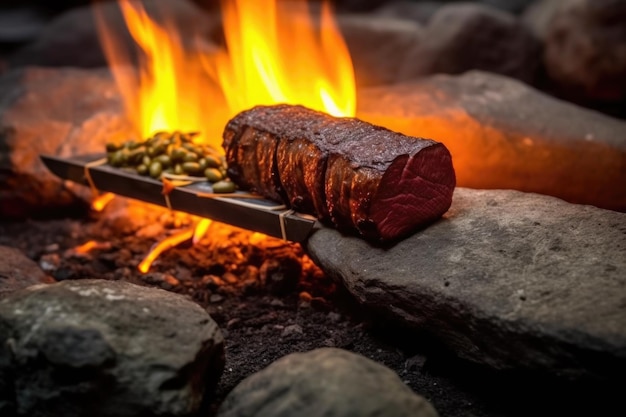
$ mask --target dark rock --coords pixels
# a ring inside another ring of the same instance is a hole
[[[43,272],[37,263],[25,256],[20,250],[4,246],[0,246],[0,299],[14,291],[25,288],[32,285],[44,283],[51,283],[55,281]]]
[[[489,6],[516,14],[518,14],[522,12],[532,5],[536,0],[478,0],[479,2]]]
[[[414,21],[420,24],[426,24],[439,8],[443,7],[447,3],[440,1],[422,1],[418,2],[406,0],[401,0],[399,1],[394,1],[386,2],[374,11],[374,13],[380,16],[388,17],[398,19],[405,19]]]
[[[80,280],[42,286],[34,286],[13,293],[0,301],[0,340],[5,341],[0,348],[0,410],[3,415],[34,416],[127,416],[150,415],[185,416],[201,411],[221,373],[224,365],[223,339],[218,327],[202,308],[180,296],[162,290],[142,287],[120,281]]]
[[[434,417],[438,415],[432,406],[424,398],[413,393],[392,370],[360,355],[334,348],[321,348],[304,353],[294,353],[281,358],[263,370],[249,377],[242,382],[227,396],[218,413],[218,417],[289,417],[296,416],[319,417],[372,417],[376,416],[401,417]]]
[[[589,0],[575,0],[573,1],[544,1],[529,10],[525,19],[534,28],[535,32],[545,43],[544,59],[547,73],[551,79],[558,87],[560,93],[574,100],[582,99],[624,103],[626,99],[626,24],[626,2],[618,0],[593,1]]]
[[[284,294],[293,291],[297,286],[302,270],[302,266],[298,258],[294,256],[283,256],[277,259],[266,259],[261,266],[259,270],[259,275],[263,283],[268,289],[270,293],[277,294]]]
[[[343,236],[334,229],[324,228],[314,233],[307,244],[308,252],[328,274],[342,280],[349,291],[366,307],[420,332],[424,331],[432,335],[460,357],[499,369],[545,372],[563,377],[621,380],[626,370],[626,259],[626,214],[580,205],[573,205],[551,197],[505,190],[472,190],[457,187],[451,209],[440,221],[389,248],[376,248],[359,238]]]
[[[64,182],[51,174],[39,159],[40,154],[54,155],[63,157],[102,152],[107,141],[130,136],[131,126],[123,115],[119,95],[112,79],[106,70],[95,70],[26,68],[9,72],[0,78],[0,216],[6,218],[19,218],[49,216],[62,213],[67,216],[70,208],[83,209],[90,194],[88,188]]]
[[[359,87],[375,85],[393,84],[413,74],[403,69],[413,65],[412,57],[416,55],[418,47],[422,40],[422,27],[417,23],[403,19],[364,15],[339,15],[338,23],[347,45],[354,65],[356,82]]]
[[[473,71],[460,76],[434,76],[416,82],[381,88],[364,89],[360,93],[358,116],[363,119],[414,136],[430,138],[443,142],[451,151],[457,178],[457,185],[464,187],[490,189],[505,188],[551,195],[576,203],[589,204],[615,210],[626,211],[626,130],[626,122],[553,98],[515,80],[493,74]]]
[[[526,27],[511,14],[482,5],[472,3],[449,4],[439,9],[424,28],[421,42],[415,52],[409,51],[411,64],[403,67],[399,75],[399,79],[408,79],[423,75],[440,73],[457,74],[473,69],[477,69],[509,76],[532,84],[535,80],[539,66],[541,49],[539,43]]]
[[[55,18],[43,29],[37,39],[14,53],[8,60],[10,67],[33,66],[68,66],[88,68],[106,66],[107,62],[99,39],[93,6],[88,5],[68,10]],[[148,0],[143,2],[150,17],[156,22],[162,25],[168,23],[180,30],[181,38],[187,40],[196,39],[194,35],[199,34],[204,37],[213,30],[215,19],[197,7],[194,3],[184,0]],[[135,61],[137,52],[117,2],[108,1],[98,3],[97,9],[106,22],[107,27],[119,38],[121,44],[127,46],[127,51]],[[192,48],[193,41],[187,47]]]

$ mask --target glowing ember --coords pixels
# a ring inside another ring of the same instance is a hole
[[[195,244],[199,242],[206,233],[212,223],[212,220],[208,219],[201,219],[195,227],[194,234],[193,233],[192,243]]]
[[[165,239],[154,246],[149,253],[138,266],[139,271],[145,274],[148,272],[152,264],[161,253],[182,243],[191,239],[195,232],[191,229],[180,232]]]
[[[115,197],[115,194],[111,193],[105,193],[98,196],[92,201],[91,206],[92,210],[99,212],[103,210]]]
[[[80,254],[85,254],[95,249],[110,249],[111,244],[107,242],[100,242],[91,240],[79,246],[74,248],[72,252]]]

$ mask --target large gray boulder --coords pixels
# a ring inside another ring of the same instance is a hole
[[[323,228],[314,233],[307,243],[308,252],[326,273],[341,280],[356,299],[369,309],[414,329],[432,334],[460,357],[498,369],[534,370],[567,377],[623,380],[626,362],[626,214],[582,205],[573,205],[552,197],[506,190],[476,190],[456,188],[451,209],[441,220],[390,247],[375,247],[356,237],[345,236],[333,229]]]
[[[516,78],[530,84],[534,83],[540,62],[540,44],[525,26],[511,14],[484,5],[466,2],[449,4],[438,9],[425,26],[422,35],[422,41],[414,51],[409,50],[404,54],[398,53],[404,61],[399,75],[401,79],[408,79],[437,73],[458,74],[474,69],[483,70]]]
[[[365,357],[336,348],[321,348],[304,353],[293,353],[278,360],[263,370],[249,377],[234,388],[224,401],[219,410],[218,417],[290,417],[295,416],[318,417],[374,417],[378,416],[395,417],[437,417],[437,413],[427,400],[411,391],[392,370]]]
[[[216,324],[202,308],[181,296],[162,290],[143,287],[120,281],[81,280],[34,286],[13,293],[0,301],[0,393],[0,414],[23,416],[57,416],[76,417],[89,415],[106,416],[187,416],[198,412],[210,394],[210,389],[220,377],[224,363],[223,338]]]
[[[105,1],[70,9],[57,16],[44,27],[38,37],[32,42],[19,49],[8,58],[8,65],[12,68],[27,66],[65,66],[89,68],[107,66],[107,59],[104,53],[99,36],[96,17],[99,16],[132,59],[136,60],[137,50],[117,1]],[[174,26],[180,31],[181,39],[185,39],[186,47],[190,50],[198,45],[196,34],[206,39],[214,30],[216,18],[200,9],[196,4],[187,0],[147,0],[142,2],[145,6],[148,14],[157,24]]]
[[[12,71],[0,77],[0,217],[17,219],[29,217],[46,216],[62,212],[66,215],[70,207],[83,208],[90,195],[87,188],[62,181],[49,172],[40,159],[41,154],[69,157],[81,154],[102,153],[106,142],[130,137],[132,133],[131,125],[124,115],[120,96],[111,76],[107,70],[49,69],[31,67]]]
[[[482,189],[513,189],[550,195],[576,203],[588,204],[626,212],[626,122],[551,97],[514,79],[479,71],[472,71],[459,76],[437,75],[414,82],[379,88],[363,89],[360,94],[358,116],[365,120],[414,136],[430,138],[444,143],[451,152],[459,186]]]
[[[626,24],[626,2],[619,0],[542,0],[525,12],[524,21],[545,44],[544,59],[548,75],[563,95],[578,100],[613,102],[624,104],[626,100]]]

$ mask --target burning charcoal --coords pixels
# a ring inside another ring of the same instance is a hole
[[[296,210],[312,214],[344,231],[356,231],[365,238],[376,241],[390,241],[403,236],[441,217],[450,208],[455,182],[455,175],[450,153],[443,144],[431,140],[411,137],[353,118],[336,118],[301,106],[277,105],[273,106],[259,106],[236,115],[227,125],[223,135],[229,176],[240,188],[252,190],[270,199],[284,202]]]

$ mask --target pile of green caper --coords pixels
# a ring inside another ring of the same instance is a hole
[[[214,148],[208,145],[194,143],[193,138],[198,133],[184,133],[176,131],[172,133],[164,132],[159,132],[142,142],[130,141],[119,144],[110,143],[106,144],[107,161],[111,166],[134,170],[140,175],[149,176],[158,180],[165,173],[183,176],[196,177],[203,177],[212,183],[215,192],[233,192],[235,188],[234,184],[226,178],[226,165],[225,158]]]

